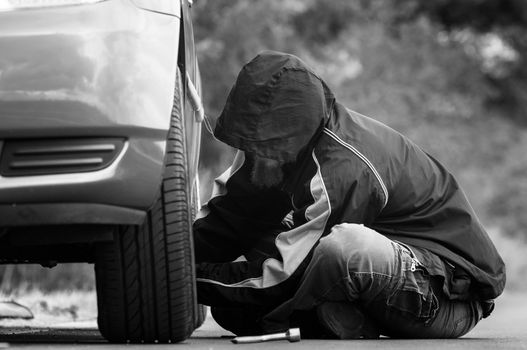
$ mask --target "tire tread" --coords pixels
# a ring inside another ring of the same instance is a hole
[[[188,338],[198,323],[195,291],[193,246],[191,232],[192,214],[192,206],[189,176],[187,170],[184,127],[181,93],[181,76],[178,74],[171,120],[171,126],[168,134],[164,176],[156,201],[147,214],[145,222],[140,226],[124,226],[117,229],[114,235],[114,242],[101,244],[96,248],[96,262],[95,266],[99,312],[98,322],[101,333],[111,342],[163,342],[178,342]]]

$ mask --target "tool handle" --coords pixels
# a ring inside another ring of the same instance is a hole
[[[276,340],[282,340],[286,339],[286,334],[284,333],[278,333],[274,334],[270,334],[257,336],[246,336],[236,337],[231,340],[233,343],[238,344],[242,344],[255,343],[271,341]]]

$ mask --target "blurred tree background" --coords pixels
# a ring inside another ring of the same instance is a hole
[[[350,108],[379,120],[408,136],[441,161],[456,175],[474,207],[507,261],[509,273],[509,287],[526,286],[527,264],[523,251],[527,237],[527,67],[527,2],[523,0],[275,0],[198,0],[194,6],[194,27],[202,76],[207,114],[214,119],[219,115],[229,91],[240,68],[260,51],[270,49],[296,54],[311,65],[326,81],[341,102]],[[202,199],[207,201],[211,191],[210,182],[230,164],[234,152],[204,133],[201,165]]]
[[[508,288],[527,288],[527,188],[527,0],[262,0],[197,0],[193,9],[194,28],[203,83],[203,92],[207,114],[213,118],[219,115],[236,76],[242,66],[262,50],[270,49],[296,54],[311,65],[326,81],[341,102],[350,108],[379,120],[408,136],[445,164],[457,177],[507,263],[508,273]],[[17,266],[12,272],[12,284],[21,279],[45,289],[57,288],[66,278],[71,288],[93,288],[92,267],[84,264],[80,272],[77,266],[49,270],[27,269],[23,277]],[[202,200],[207,200],[211,192],[211,181],[230,164],[234,151],[219,143],[204,131],[201,165]]]

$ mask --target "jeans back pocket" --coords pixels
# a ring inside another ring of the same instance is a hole
[[[387,305],[392,308],[402,313],[410,315],[414,318],[422,321],[427,322],[433,319],[439,307],[438,301],[433,291],[430,278],[427,272],[421,266],[416,269],[408,270],[404,271],[400,284],[390,296],[387,300]]]

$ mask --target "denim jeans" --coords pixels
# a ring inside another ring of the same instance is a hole
[[[430,275],[425,267],[415,256],[410,247],[391,240],[373,230],[359,224],[340,224],[333,227],[330,234],[321,239],[303,276],[295,296],[291,325],[302,328],[302,337],[309,338],[327,337],[327,333],[318,332],[322,325],[335,324],[358,326],[357,321],[348,319],[360,315],[368,337],[383,335],[396,338],[457,338],[469,332],[483,316],[482,309],[478,301],[450,301],[442,291],[442,279]],[[258,309],[244,308],[212,308],[212,315],[221,326],[239,335],[260,333],[259,324],[262,315]],[[344,306],[328,319],[319,319],[329,314],[315,311],[325,303],[339,303]]]
[[[415,256],[410,247],[394,241],[362,225],[352,224],[341,224],[334,227],[329,235],[322,238],[304,275],[299,291],[297,309],[306,310],[326,302],[350,303],[357,306],[369,322],[377,327],[380,334],[398,338],[454,338],[462,336],[471,330],[482,317],[483,313],[478,301],[450,301],[442,291],[442,279],[429,275],[426,268]],[[336,317],[345,318],[345,313]]]

